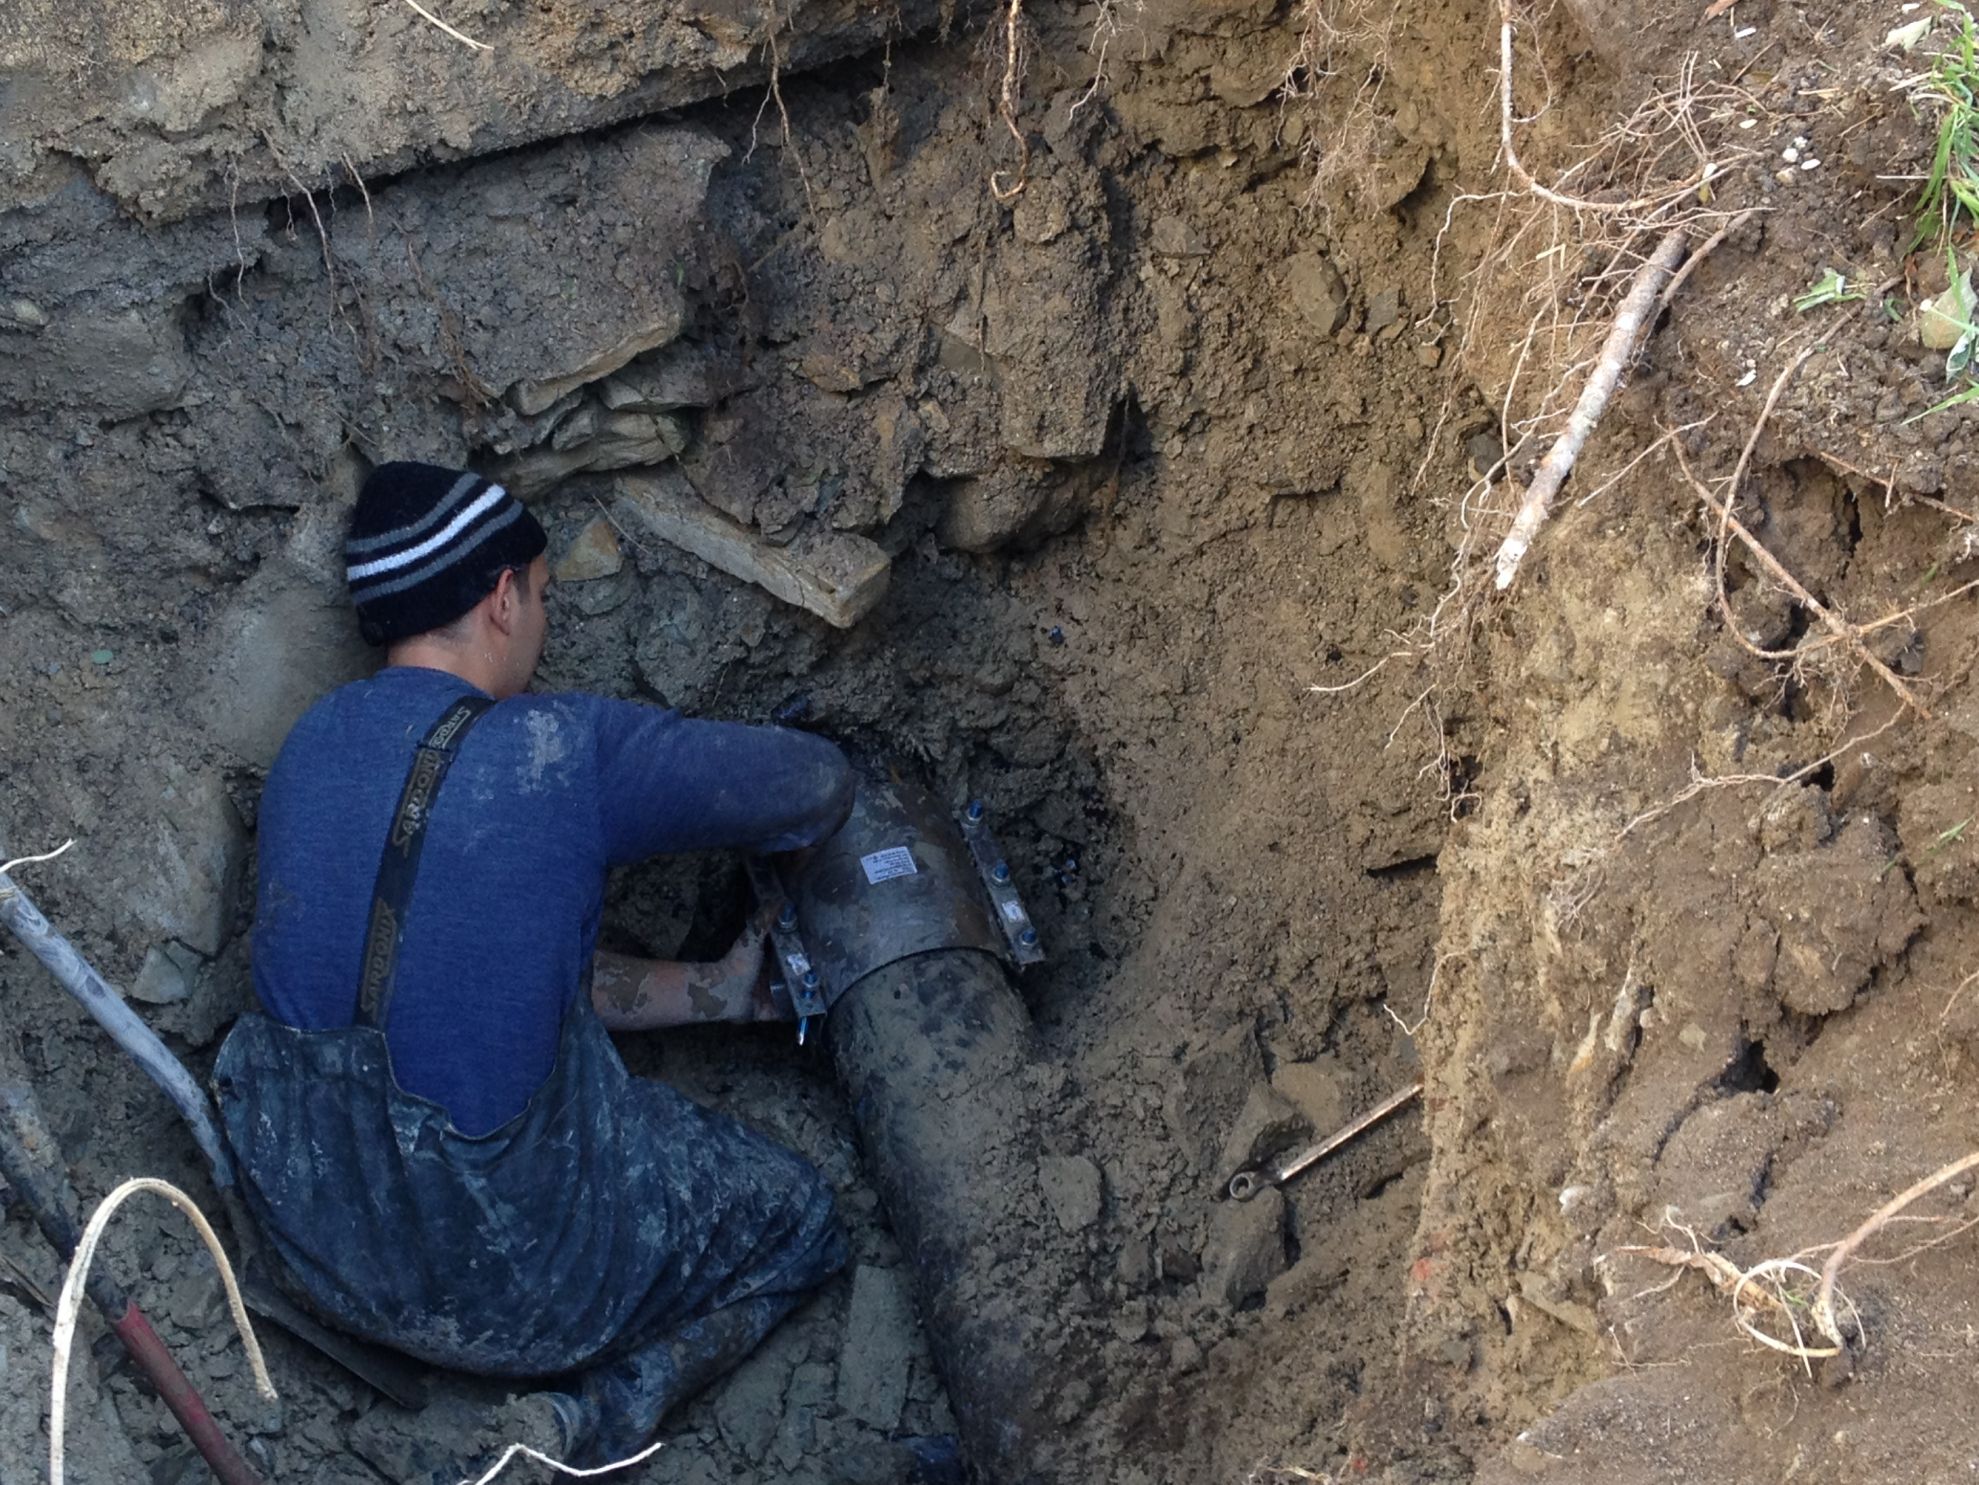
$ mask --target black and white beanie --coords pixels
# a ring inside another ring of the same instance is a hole
[[[504,568],[525,567],[548,546],[545,532],[535,518],[501,486],[468,471],[415,462],[394,462],[378,466],[367,478],[354,508],[345,549],[349,589],[364,640],[379,646],[440,628],[465,614],[494,588]]]

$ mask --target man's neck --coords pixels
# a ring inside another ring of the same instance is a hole
[[[385,662],[391,666],[407,666],[441,671],[458,677],[490,695],[500,696],[501,669],[494,656],[482,645],[440,640],[430,636],[416,636],[388,647]]]

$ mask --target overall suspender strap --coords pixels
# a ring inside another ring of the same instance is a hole
[[[469,694],[451,704],[418,745],[388,832],[374,887],[359,984],[357,1024],[382,1030],[386,1025],[395,984],[395,972],[430,813],[460,744],[479,716],[495,704],[492,698]]]

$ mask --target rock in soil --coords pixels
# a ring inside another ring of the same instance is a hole
[[[1046,1156],[1039,1162],[1039,1182],[1047,1204],[1058,1223],[1068,1233],[1087,1232],[1097,1224],[1101,1215],[1103,1184],[1101,1169],[1085,1156]]]
[[[898,1427],[906,1398],[914,1352],[914,1310],[899,1270],[862,1265],[855,1270],[837,1378],[837,1402],[842,1411],[876,1429],[888,1431]]]
[[[1225,1200],[1213,1214],[1203,1256],[1204,1272],[1202,1280],[1204,1295],[1234,1310],[1263,1295],[1271,1282],[1286,1266],[1285,1220],[1288,1207],[1282,1191],[1269,1186],[1248,1201]]]
[[[1217,1182],[1225,1184],[1240,1171],[1253,1169],[1313,1135],[1313,1124],[1298,1106],[1271,1085],[1262,1083],[1253,1085],[1223,1147],[1217,1166]]]

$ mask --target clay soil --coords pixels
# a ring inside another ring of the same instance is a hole
[[[1596,205],[1549,206],[1507,173],[1499,145],[1499,5],[1481,0],[1031,4],[1014,142],[999,115],[1002,9],[878,25],[863,7],[800,16],[805,40],[766,98],[761,18],[696,20],[737,73],[612,41],[611,17],[515,33],[542,53],[477,102],[459,46],[415,23],[268,24],[265,59],[238,54],[234,11],[135,28],[103,71],[33,53],[0,21],[20,83],[0,83],[0,857],[79,842],[19,880],[197,1069],[247,1001],[254,801],[281,731],[311,697],[368,666],[339,605],[338,523],[369,461],[470,458],[531,489],[559,572],[541,684],[814,728],[991,809],[1051,954],[1021,985],[1049,1052],[1049,1141],[1008,1207],[1084,1245],[1064,1323],[1093,1360],[1058,1421],[1122,1485],[1309,1480],[1954,1480],[1979,1469],[1979,1245],[1970,1179],[1925,1200],[1843,1275],[1861,1319],[1842,1356],[1800,1360],[1752,1342],[1707,1279],[1632,1248],[1811,1261],[1896,1190],[1979,1144],[1979,921],[1974,467],[1979,417],[1918,338],[1918,304],[1946,288],[1945,248],[1913,221],[1940,114],[1913,86],[1954,32],[1955,11],[1833,0],[1516,5],[1518,148],[1532,175]],[[802,1149],[839,1189],[856,1265],[668,1427],[641,1481],[930,1482],[952,1418],[825,1055],[766,1029],[628,1037],[626,1060]],[[462,1377],[403,1411],[277,1333],[266,1339],[282,1402],[256,1400],[205,1260],[175,1217],[135,1206],[104,1250],[268,1479],[330,1485],[459,1480],[511,1439],[550,1440],[542,1400]],[[136,1172],[211,1191],[171,1110],[27,958],[3,946],[0,1069],[32,1084],[87,1203]],[[1489,590],[1487,560],[1642,257],[1676,221],[1707,253],[1670,298],[1510,592]],[[637,479],[662,479],[777,551],[835,542],[891,570],[879,603],[841,628],[679,550],[642,519]],[[18,1208],[0,1226],[0,1479],[42,1477],[52,1261]],[[202,1470],[158,1403],[101,1343],[74,1363],[70,1479],[171,1485]],[[738,862],[659,862],[613,882],[606,943],[653,954],[716,953],[745,910]],[[1715,581],[1718,526],[1689,478],[1722,483],[1742,459],[1740,519],[1822,605],[1858,624],[1914,609],[1866,637],[1915,708],[1742,548]],[[1423,1101],[1265,1202],[1227,1201],[1228,1176],[1421,1079]],[[349,83],[385,124],[298,122],[268,78],[346,43],[391,59]],[[172,102],[170,126],[133,120],[141,82]],[[1795,307],[1831,269],[1863,297]],[[502,44],[501,5],[447,11]],[[1907,54],[1884,38],[1928,14],[1933,31]]]

